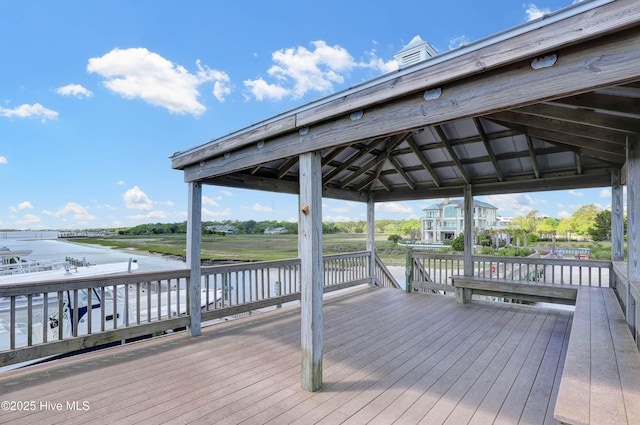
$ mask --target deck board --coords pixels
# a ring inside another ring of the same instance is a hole
[[[204,328],[202,336],[191,339],[182,333],[55,361],[0,376],[0,398],[4,400],[30,400],[56,402],[89,401],[89,411],[44,411],[2,412],[2,419],[27,424],[83,423],[260,424],[335,424],[443,423],[452,424],[498,422],[543,423],[553,409],[569,335],[572,312],[518,305],[487,303],[457,304],[453,297],[423,294],[408,294],[397,290],[365,289],[330,298],[325,303],[324,387],[314,394],[300,389],[300,316],[297,306]]]

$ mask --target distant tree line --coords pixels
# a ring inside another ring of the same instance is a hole
[[[283,227],[291,234],[298,234],[298,222],[268,220],[264,221],[249,220],[245,221],[233,220],[225,220],[223,221],[208,221],[202,222],[203,233],[216,233],[212,231],[206,231],[207,227],[224,225],[236,227],[238,234],[263,234],[265,230],[270,227],[274,228]],[[118,230],[119,235],[149,235],[186,233],[187,222],[178,223],[155,223],[145,224]],[[386,219],[375,221],[375,233],[407,235],[415,239],[419,235],[420,223],[418,219],[404,220],[390,220]],[[348,233],[366,233],[366,220],[345,222],[323,222],[323,234]]]

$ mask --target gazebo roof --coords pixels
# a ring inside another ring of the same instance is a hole
[[[365,201],[371,196],[377,202],[462,196],[465,185],[472,185],[474,195],[610,186],[612,170],[625,169],[627,140],[640,132],[640,24],[640,5],[634,0],[596,0],[582,2],[541,18],[305,105],[204,144],[172,155],[172,167],[184,171],[185,180],[215,185],[298,194],[298,155],[313,151],[321,151],[323,197]]]

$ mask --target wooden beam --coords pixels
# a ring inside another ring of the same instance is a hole
[[[279,136],[269,141],[260,149],[250,146],[233,152],[226,158],[220,156],[184,168],[185,180],[189,181],[224,174],[281,158],[284,151],[288,156],[391,135],[414,130],[455,120],[485,115],[502,110],[525,106],[603,87],[622,84],[640,78],[640,31],[634,28],[619,33],[561,49],[556,54],[558,59],[552,67],[533,69],[528,60],[508,68],[485,72],[477,77],[450,82],[438,98],[426,100],[422,93],[408,95],[401,99],[371,106],[360,120],[353,121],[347,117],[340,117],[315,125],[304,135],[294,132]]]
[[[540,178],[540,172],[537,160],[536,150],[534,149],[533,142],[530,136],[528,134],[526,137],[527,145],[529,153],[530,158],[536,179]]]
[[[551,103],[539,103],[541,104],[529,105],[517,109],[518,112],[536,116],[591,126],[599,128],[627,132],[629,133],[640,132],[640,124],[637,119],[597,112],[592,110],[564,107]]]
[[[553,104],[562,104],[576,106],[583,108],[587,108],[613,112],[636,111],[640,110],[640,97],[628,96],[615,96],[605,93],[591,92],[593,93],[586,93],[559,99],[555,100]]]
[[[612,199],[611,218],[611,239],[612,243],[611,248],[611,260],[615,262],[618,261],[624,261],[624,213],[623,190],[623,186],[621,182],[621,171],[619,170],[613,170],[611,174]]]
[[[311,152],[300,155],[300,176],[299,248],[299,256],[301,260],[301,332],[302,354],[302,371],[301,384],[302,388],[308,391],[317,391],[322,387],[323,315],[323,269],[322,246],[322,195],[321,156],[319,152]]]
[[[367,146],[361,149],[357,149],[357,152],[346,160],[342,165],[336,168],[325,176],[323,178],[325,184],[327,184],[341,172],[345,170],[356,162],[361,158],[368,154],[376,148],[381,143],[387,141],[383,137],[382,139],[374,140],[370,142]],[[354,145],[350,147],[355,148]]]
[[[501,169],[489,140],[485,131],[479,118],[474,118],[473,121],[476,128],[480,136],[493,165],[494,169],[499,181],[503,181],[504,180]]]
[[[542,177],[533,184],[530,176],[499,182],[495,181],[489,182],[474,182],[473,187],[474,196],[484,196],[498,193],[504,194],[573,189],[577,187],[584,188],[599,188],[610,185],[611,179],[609,167],[598,170],[591,170],[587,173],[577,176],[574,171],[566,175],[557,175],[546,177]],[[376,202],[402,201],[420,199],[430,199],[448,197],[459,197],[464,188],[464,183],[461,178],[456,184],[450,183],[445,187],[437,187],[425,184],[418,184],[415,191],[405,188],[395,189],[391,192],[375,192]]]
[[[595,142],[592,140],[581,137],[539,128],[527,126],[506,121],[499,120],[493,117],[499,114],[493,114],[484,118],[486,118],[499,124],[510,128],[517,129],[523,133],[564,148],[573,152],[578,152],[587,157],[601,161],[604,161],[618,166],[625,160],[626,156],[621,151],[621,146]],[[539,150],[535,151],[540,153]]]
[[[442,181],[431,165],[424,156],[422,152],[415,142],[412,137],[408,137],[406,141],[422,165],[424,169],[428,172],[435,185],[438,187],[442,186]]]
[[[369,263],[369,268],[371,280],[369,285],[374,286],[376,281],[375,252],[375,202],[373,194],[369,194],[367,205],[367,244],[366,248],[368,252],[369,251],[371,255]]]
[[[190,182],[188,185],[188,205],[187,228],[187,243],[186,262],[190,269],[190,273],[188,285],[188,309],[191,321],[188,330],[190,336],[199,336],[201,332],[201,242],[202,226],[201,222],[202,210],[202,186],[200,182]]]
[[[464,187],[464,251],[463,255],[464,271],[464,276],[473,276],[474,271],[473,268],[474,240],[474,213],[472,187],[468,183]]]
[[[330,161],[337,157],[337,156],[350,146],[341,146],[334,149],[330,149],[332,150],[322,158],[322,165],[328,165]]]
[[[581,147],[585,147],[592,145],[594,149],[598,149],[601,145],[604,152],[608,151],[624,149],[626,145],[626,138],[627,134],[625,132],[597,127],[590,126],[585,124],[538,116],[519,113],[519,109],[514,110],[497,112],[484,118],[521,125],[528,129],[546,130],[567,135],[576,136],[575,139],[585,141]]]
[[[392,156],[388,158],[390,162],[398,173],[404,180],[409,187],[414,190],[415,189],[415,185],[411,178],[408,175],[404,170],[397,160]]]
[[[628,249],[627,274],[628,281],[626,299],[631,301],[632,297],[630,292],[632,283],[640,282],[640,172],[640,137],[637,135],[629,135],[627,154],[628,158],[627,165],[627,242]],[[627,310],[625,315],[629,324],[632,325],[635,320],[633,316],[634,313],[632,303],[627,302],[626,306]]]
[[[436,125],[434,128],[440,139],[445,145],[446,149],[453,161],[456,165],[460,173],[466,184],[470,184],[471,180],[459,158],[452,146],[451,143],[440,125]]]
[[[286,161],[285,164],[278,170],[277,175],[278,179],[280,179],[284,177],[294,165],[298,162],[298,158],[297,157],[293,157]]]
[[[343,189],[347,187],[350,183],[361,175],[368,172],[373,166],[377,167],[374,173],[375,178],[373,180],[377,179],[385,162],[391,154],[393,150],[397,146],[409,135],[406,134],[399,134],[387,139],[385,149],[379,155],[360,167],[348,177],[342,180],[340,187]]]

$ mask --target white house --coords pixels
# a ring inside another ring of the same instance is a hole
[[[424,209],[425,214],[421,220],[422,240],[428,243],[440,243],[444,241],[453,239],[464,231],[464,202],[462,199],[458,200],[450,200],[446,197],[444,202],[432,205]],[[481,231],[490,228],[495,227],[497,222],[497,207],[481,201],[474,200],[473,204],[474,212],[474,229]]]

